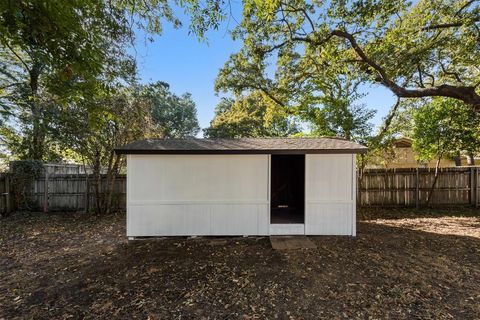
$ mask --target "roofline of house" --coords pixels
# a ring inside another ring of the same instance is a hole
[[[204,149],[202,150],[172,150],[150,149],[128,149],[116,148],[115,151],[118,154],[134,154],[139,155],[143,154],[148,155],[156,154],[173,155],[196,155],[219,154],[286,154],[284,155],[293,154],[362,154],[367,152],[368,148],[346,149],[272,149],[268,150],[252,149],[245,149],[235,150],[231,149],[209,150]]]

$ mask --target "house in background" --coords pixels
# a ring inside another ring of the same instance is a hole
[[[242,139],[149,139],[135,142],[116,149],[117,154],[127,154],[127,234],[129,238],[152,236],[217,236],[238,235],[356,235],[356,179],[355,154],[366,152],[367,148],[354,142],[335,138],[279,138],[261,139],[246,138]]]
[[[391,149],[383,151],[383,155],[375,157],[367,164],[366,168],[414,168],[418,167],[423,168],[434,168],[436,165],[436,159],[425,162],[420,162],[416,160],[415,153],[412,146],[413,141],[411,139],[402,137],[397,139],[394,141]],[[461,155],[457,164],[455,160],[446,158],[440,161],[440,167],[449,167],[473,165],[477,162],[473,158],[473,164],[467,156]]]

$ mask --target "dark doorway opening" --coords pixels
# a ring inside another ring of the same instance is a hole
[[[305,184],[305,155],[271,155],[271,224],[304,223]]]

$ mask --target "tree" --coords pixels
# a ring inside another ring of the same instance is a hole
[[[461,151],[470,154],[476,154],[480,149],[480,117],[461,102],[450,99],[438,98],[434,98],[430,103],[426,103],[413,112],[413,146],[419,161],[428,161],[434,159],[440,160],[445,157],[455,158]]]
[[[113,188],[116,177],[124,165],[124,158],[114,152],[115,147],[149,135],[152,127],[150,115],[150,104],[135,97],[132,88],[118,88],[115,93],[111,95],[107,93],[89,100],[70,104],[66,107],[60,109],[54,122],[55,126],[52,130],[56,142],[64,149],[72,150],[80,162],[91,167],[93,171],[93,181],[96,201],[94,210],[98,213],[107,213],[111,211],[112,207]],[[99,104],[101,108],[89,104]]]
[[[261,2],[250,0],[245,2],[243,20],[233,33],[233,38],[243,40],[243,46],[239,52],[232,55],[221,71],[217,85],[219,89],[233,88],[238,91],[253,90],[262,90],[280,104],[286,104],[291,97],[290,88],[301,88],[308,91],[322,86],[332,78],[342,75],[384,86],[400,98],[447,97],[461,101],[475,111],[480,111],[480,69],[478,65],[480,54],[478,37],[479,33],[480,11],[478,1],[464,0],[422,0],[411,3],[400,0],[368,1],[353,0],[325,1],[273,0]],[[273,78],[270,64],[277,65]]]
[[[45,137],[49,124],[46,118],[49,104],[44,101],[47,92],[56,94],[60,97],[71,96],[79,89],[85,93],[86,89],[94,90],[99,77],[110,78],[132,75],[134,71],[134,62],[125,51],[131,32],[123,21],[124,17],[120,17],[121,9],[111,8],[105,3],[97,1],[37,1],[3,1],[0,7],[0,43],[3,55],[0,81],[4,92],[3,98],[4,104],[30,115],[28,122],[29,136],[27,158],[42,159],[45,153]],[[9,99],[20,91],[24,98],[20,104]]]
[[[441,159],[445,157],[456,157],[462,152],[467,152],[467,154],[476,154],[480,148],[480,119],[479,115],[459,101],[451,99],[439,98],[435,98],[431,102],[424,105],[414,111],[413,116],[414,127],[413,132],[413,147],[419,160],[428,161],[432,159],[436,159],[435,176],[427,201],[429,203],[438,178],[438,171]]]
[[[303,104],[299,107],[297,112],[301,118],[311,124],[312,128],[311,134],[319,136],[336,136],[362,143],[366,143],[372,135],[373,131],[373,124],[370,122],[375,114],[374,110],[367,109],[366,106],[358,101],[363,95],[358,93],[358,86],[362,83],[357,81],[352,81],[348,79],[337,79],[323,86],[323,95],[319,97],[314,97],[313,94],[309,104]]]
[[[200,130],[197,118],[196,107],[190,93],[185,93],[180,96],[175,95],[169,91],[169,84],[162,82],[156,82],[156,83],[145,85],[140,88],[141,91],[140,96],[151,104],[151,113],[152,121],[155,126],[155,130],[164,138],[177,138],[192,137],[196,135]]]
[[[51,104],[44,101],[46,95],[56,98],[55,104],[65,104],[94,96],[106,87],[115,86],[118,81],[131,81],[136,75],[134,58],[128,54],[128,48],[134,43],[135,29],[143,29],[149,33],[160,34],[162,30],[162,22],[167,21],[179,27],[182,23],[175,17],[167,0],[130,0],[126,1],[80,0],[63,1],[59,0],[5,0],[0,3],[0,103],[3,117],[8,117],[10,122],[17,121],[19,127],[25,129],[22,133],[27,148],[24,157],[38,159],[45,159],[47,134],[50,126],[48,118]],[[190,30],[203,39],[207,29],[218,25],[223,16],[217,0],[207,0],[202,7],[197,0],[186,0],[179,3],[191,16]],[[28,115],[27,119],[16,118],[17,114]],[[91,106],[102,107],[93,103]]]
[[[268,99],[260,92],[254,92],[246,96],[239,96],[235,99],[227,98],[223,98],[217,106],[215,110],[215,116],[208,128],[204,129],[204,135],[209,138],[230,138],[253,137],[285,137],[299,132],[300,131],[295,122],[288,115],[271,104]]]
[[[55,142],[63,150],[71,150],[79,161],[92,168],[94,177],[93,182],[96,198],[95,209],[96,213],[109,213],[112,209],[115,181],[118,174],[123,170],[125,163],[125,158],[115,153],[114,148],[140,139],[162,137],[182,137],[195,134],[199,131],[195,105],[188,94],[177,97],[168,91],[168,84],[159,82],[149,85],[120,86],[113,91],[109,90],[87,100],[83,100],[60,108],[55,112],[56,118],[51,123],[56,125],[51,130]]]

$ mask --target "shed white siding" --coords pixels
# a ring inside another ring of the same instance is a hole
[[[355,194],[356,186],[355,155],[349,154],[306,154],[306,179],[305,226],[305,234],[310,235],[356,235],[356,221]]]
[[[154,236],[215,235],[268,235],[269,226],[269,155],[127,155],[127,237]]]
[[[270,224],[270,155],[238,154],[224,155],[141,155],[129,154],[127,158],[127,237],[158,236],[225,235],[259,235],[282,234],[331,235],[356,235],[356,183],[355,154],[306,154],[305,159],[305,224],[285,225]],[[292,234],[292,227],[296,228]],[[287,228],[284,234],[283,228]]]

